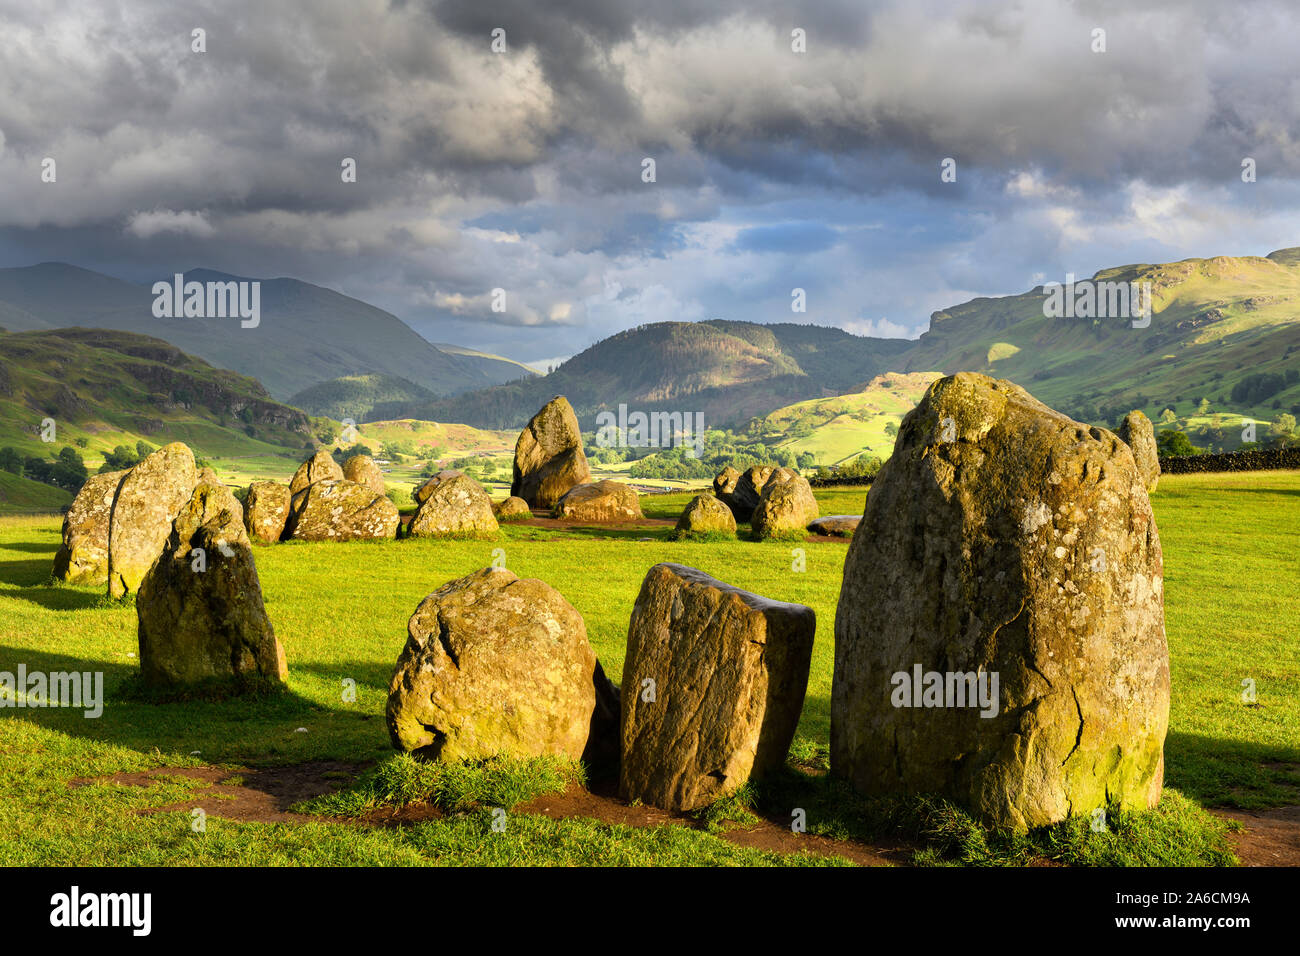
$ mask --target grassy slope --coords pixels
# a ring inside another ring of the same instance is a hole
[[[769,596],[809,604],[818,612],[818,632],[801,730],[804,750],[828,740],[833,620],[846,546],[841,542],[807,546],[807,571],[791,571],[791,544],[671,543],[660,530],[601,535],[508,527],[501,543],[404,542],[272,546],[256,552],[269,612],[289,655],[291,695],[264,702],[153,705],[113,698],[99,721],[50,710],[3,711],[0,744],[0,863],[129,863],[776,862],[696,832],[635,831],[578,821],[563,825],[519,816],[506,834],[492,835],[482,815],[425,823],[398,831],[313,824],[301,827],[238,824],[210,818],[202,839],[191,833],[184,809],[139,817],[134,810],[184,801],[185,786],[66,788],[69,778],[158,766],[212,762],[288,763],[317,758],[362,760],[390,753],[382,716],[387,685],[412,610],[423,596],[445,581],[486,564],[500,546],[512,571],[549,581],[583,613],[594,648],[613,678],[621,672],[628,617],[644,571],[657,560],[682,561]],[[1166,605],[1174,687],[1166,783],[1202,803],[1261,806],[1296,803],[1300,794],[1300,661],[1293,650],[1300,614],[1290,592],[1300,540],[1300,473],[1165,477],[1154,499],[1166,555]],[[0,519],[0,669],[103,669],[110,688],[136,672],[135,614],[130,607],[101,606],[98,591],[49,585],[47,572],[59,538],[56,520]],[[850,489],[818,492],[823,513],[861,512],[864,492]],[[674,516],[688,495],[646,498],[647,516]],[[1240,703],[1240,680],[1256,679],[1260,707]],[[357,680],[357,703],[341,703],[341,680]]]
[[[73,496],[62,489],[4,472],[0,470],[0,514],[10,511],[31,513],[40,511],[59,512],[63,506],[71,503]]]

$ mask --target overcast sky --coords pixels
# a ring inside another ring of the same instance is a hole
[[[976,296],[1019,293],[1045,280],[1124,263],[1263,253],[1300,243],[1300,11],[1294,3],[1121,2],[772,2],[608,0],[431,3],[372,0],[223,0],[211,4],[142,0],[0,0],[0,267],[59,259],[143,283],[199,265],[253,277],[291,276],[328,286],[393,311],[429,337],[529,360],[568,355],[617,330],[652,321],[718,318],[834,324],[861,334],[918,335],[932,311]],[[807,313],[791,314],[791,289],[806,289]],[[43,158],[56,159],[57,183],[40,182]],[[341,182],[343,158],[357,160],[357,183]],[[955,158],[957,182],[941,183],[941,162]],[[491,311],[491,289],[506,289],[506,312]],[[1242,183],[1243,158],[1255,159],[1258,182]],[[206,30],[206,53],[192,52],[193,29]],[[792,51],[792,30],[806,31],[806,53]],[[655,159],[657,182],[642,182],[645,157]],[[491,50],[495,29],[505,30],[505,53]],[[1094,29],[1105,29],[1105,52],[1094,52]]]

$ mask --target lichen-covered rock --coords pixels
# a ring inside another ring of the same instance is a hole
[[[636,490],[625,484],[607,479],[602,481],[574,486],[555,505],[554,516],[561,519],[603,522],[618,522],[644,519]]]
[[[773,601],[717,581],[701,571],[674,563],[653,566],[644,580],[631,617],[621,691],[622,706],[620,792],[623,797],[666,809],[689,810],[707,805],[783,766],[802,710],[815,631],[815,613],[806,606]]]
[[[278,542],[283,536],[290,510],[291,494],[289,486],[270,480],[253,482],[249,486],[244,508],[246,529],[251,539],[269,543]]]
[[[290,494],[295,496],[310,485],[322,480],[339,480],[345,477],[342,469],[327,449],[320,447],[312,457],[303,462],[292,477],[290,484]]]
[[[175,517],[189,499],[198,477],[193,452],[184,443],[170,443],[152,453],[128,471],[121,481],[114,502],[110,519],[108,584],[110,597],[119,599],[137,590],[145,575],[162,554]]]
[[[517,496],[510,496],[493,506],[498,521],[526,520],[532,517],[532,512],[525,500]]]
[[[371,489],[345,479],[315,481],[292,498],[290,514],[286,527],[285,539],[320,541],[344,541],[358,539],[395,538],[399,517],[398,508],[386,497],[376,495]]]
[[[741,473],[728,464],[715,477],[713,481],[713,491],[715,496],[730,507],[730,497],[734,491]]]
[[[443,483],[457,480],[465,477],[464,472],[456,469],[443,469],[428,478],[417,483],[412,490],[412,498],[417,506],[422,505],[427,498]]]
[[[678,536],[682,537],[716,535],[735,535],[737,528],[735,519],[730,507],[713,495],[705,493],[698,495],[689,502],[678,519],[675,530]]]
[[[728,497],[723,499],[728,503],[738,521],[746,521],[750,520],[761,499],[762,492],[767,483],[773,479],[782,480],[798,476],[791,470],[781,467],[766,465],[749,467],[736,481],[735,486]]]
[[[443,537],[493,539],[498,536],[499,528],[489,495],[476,480],[456,471],[453,476],[440,481],[424,496],[408,527],[408,535],[414,537]]]
[[[92,475],[80,489],[63,521],[62,530],[62,544],[55,556],[53,576],[72,584],[87,585],[104,584],[108,577],[109,529],[113,502],[126,471],[120,470]]]
[[[505,569],[488,568],[448,583],[423,600],[408,623],[408,637],[392,678],[386,714],[391,740],[397,749],[444,761],[485,758],[499,754],[514,756],[556,755],[579,759],[588,745],[597,698],[594,680],[598,666],[580,614],[555,590],[540,580],[520,578]]]
[[[834,515],[820,517],[809,523],[807,529],[811,533],[820,535],[844,537],[852,537],[862,518],[857,515]]]
[[[591,476],[583,448],[577,418],[566,398],[557,395],[533,417],[518,438],[515,453],[511,495],[521,497],[532,507],[550,509],[574,486],[589,481]]]
[[[1122,421],[1117,434],[1130,448],[1149,495],[1156,490],[1161,472],[1159,461],[1158,447],[1152,423],[1139,409],[1129,412]]]
[[[751,526],[754,537],[758,539],[805,535],[808,524],[819,516],[819,507],[808,480],[791,472],[787,478],[775,473],[765,484],[759,503],[751,517]]]
[[[228,684],[240,689],[283,684],[287,677],[286,657],[265,611],[260,585],[239,502],[222,485],[201,480],[174,520],[162,555],[142,581],[137,598],[138,638],[142,682],[149,688],[165,689]]]
[[[371,456],[361,455],[353,455],[344,463],[342,477],[346,479],[365,486],[380,496],[386,496],[387,489],[383,473]]]
[[[831,736],[831,770],[868,795],[940,794],[992,825],[1022,829],[1045,825],[1113,803],[1128,810],[1153,807],[1161,792],[1170,685],[1164,622],[1162,553],[1147,493],[1129,447],[1110,431],[1073,422],[1010,382],[964,373],[938,380],[902,424],[894,452],[871,487],[859,531],[849,546],[836,620]]]

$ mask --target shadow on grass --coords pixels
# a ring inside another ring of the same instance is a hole
[[[51,579],[53,560],[32,559],[0,562],[0,584],[7,584],[19,587],[28,587],[40,584],[47,584]]]
[[[60,538],[56,535],[50,544],[29,543],[25,542],[19,543],[11,543],[0,545],[0,550],[49,555],[49,563],[52,564],[55,552],[59,549]]]
[[[1300,805],[1300,746],[1289,747],[1219,739],[1197,734],[1169,732],[1165,745],[1165,785],[1178,789],[1201,804],[1254,810],[1281,806]]]

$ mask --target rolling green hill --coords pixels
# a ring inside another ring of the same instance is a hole
[[[255,379],[214,367],[163,341],[142,335],[98,329],[71,328],[47,331],[0,333],[0,446],[12,446],[24,454],[43,458],[62,446],[75,446],[93,472],[107,451],[142,440],[155,446],[171,441],[185,441],[201,457],[299,456],[313,435],[305,413],[275,401]],[[41,422],[53,418],[55,442],[41,441]]]
[[[433,392],[408,380],[396,376],[372,375],[346,376],[318,383],[293,395],[288,402],[312,415],[326,416],[339,421],[347,419],[357,422],[364,421],[378,404],[403,402],[428,402],[437,397]]]
[[[463,359],[439,350],[395,316],[359,300],[300,280],[284,278],[260,280],[261,321],[256,328],[241,328],[239,319],[163,319],[154,317],[151,285],[137,285],[63,263],[45,263],[29,267],[0,269],[0,326],[14,332],[77,326],[112,329],[159,337],[209,362],[257,378],[276,398],[285,399],[315,384],[348,375],[369,374],[400,376],[440,396],[518,378],[519,368],[509,361],[492,362],[483,356]],[[238,281],[242,278],[198,268],[184,274],[185,282]]]
[[[1194,259],[1159,265],[1133,265],[1099,271],[1094,279],[1151,282],[1153,311],[1149,328],[1133,328],[1128,319],[1045,318],[1043,287],[1020,295],[977,299],[933,314],[930,327],[900,363],[903,370],[979,371],[1017,382],[1043,401],[1087,422],[1109,422],[1132,407],[1142,409],[1155,421],[1166,407],[1183,419],[1192,417],[1202,398],[1208,398],[1213,410],[1267,420],[1300,404],[1300,249],[1284,249],[1265,257]],[[1283,388],[1242,388],[1234,399],[1233,389],[1252,375],[1278,376]]]
[[[593,428],[597,413],[625,403],[633,410],[702,412],[708,427],[736,424],[790,402],[833,395],[886,369],[911,344],[901,340],[867,339],[834,328],[788,324],[764,325],[743,322],[711,321],[698,323],[666,322],[646,325],[611,336],[570,359],[549,375],[426,403],[395,403],[376,406],[373,417],[401,417],[463,422],[486,428],[519,428],[552,396],[563,393],[574,407],[583,428]]]

